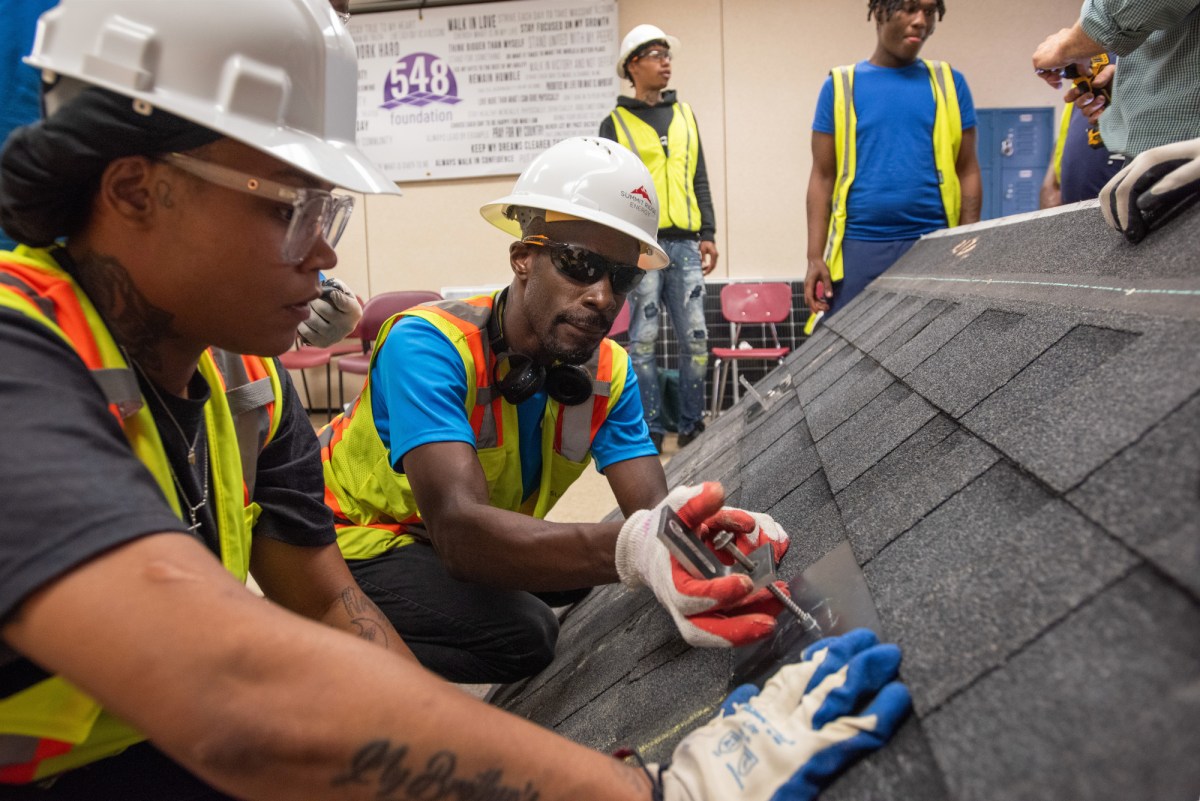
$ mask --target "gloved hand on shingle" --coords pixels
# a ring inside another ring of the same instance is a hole
[[[1151,149],[1138,155],[1109,181],[1100,193],[1101,210],[1109,225],[1124,234],[1130,242],[1138,243],[1152,230],[1169,220],[1200,198],[1200,137]]]
[[[615,563],[621,581],[629,587],[649,586],[672,617],[685,641],[695,646],[724,647],[743,645],[766,637],[774,631],[781,606],[765,586],[755,591],[750,576],[740,573],[709,580],[692,577],[679,563],[656,535],[664,506],[668,506],[678,514],[684,524],[709,541],[712,535],[727,530],[735,535],[734,541],[741,550],[748,553],[765,542],[770,542],[777,560],[787,549],[787,534],[768,516],[722,506],[725,494],[719,483],[708,482],[701,485],[677,487],[656,508],[634,512],[624,523],[616,544]],[[729,555],[715,551],[725,564],[731,561]]]
[[[884,745],[900,726],[912,706],[907,688],[897,678],[901,655],[898,646],[880,643],[872,631],[859,629],[838,637],[823,639],[806,649],[800,662],[783,666],[760,691],[751,684],[734,689],[716,718],[687,735],[676,748],[669,765],[647,766],[653,780],[657,775],[664,801],[809,801],[859,757]]]
[[[308,319],[299,325],[298,334],[302,342],[315,347],[327,347],[346,337],[354,328],[362,316],[362,307],[353,293],[345,283],[335,278],[326,278],[321,281],[321,295],[309,304],[310,311]]]

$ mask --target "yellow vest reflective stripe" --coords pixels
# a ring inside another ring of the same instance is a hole
[[[1060,119],[1060,124],[1053,157],[1054,173],[1057,182],[1061,185],[1061,172],[1062,160],[1070,125],[1074,107],[1073,102],[1068,101],[1065,106]]]
[[[830,270],[832,280],[839,281],[843,276],[843,265],[841,247],[845,229],[847,212],[846,207],[850,187],[854,180],[856,167],[856,116],[853,100],[853,81],[854,65],[844,67],[836,67],[831,71],[834,94],[834,129],[836,176],[831,202],[831,214],[824,259]]]
[[[655,129],[625,108],[617,107],[611,114],[618,142],[634,152],[643,162],[651,174],[660,204],[659,228],[677,228],[685,231],[698,232],[701,226],[700,210],[694,190],[694,181],[699,155],[699,141],[698,130],[690,105],[677,101],[672,107],[673,115],[667,134],[668,146],[665,152],[659,136]]]
[[[454,346],[463,362],[467,381],[464,410],[476,438],[476,452],[489,488],[489,502],[493,507],[543,518],[591,461],[590,445],[624,387],[628,360],[622,347],[606,338],[585,367],[593,377],[593,398],[584,404],[569,407],[549,399],[542,421],[542,472],[538,488],[527,498],[523,498],[517,407],[504,401],[493,388],[491,372],[494,359],[486,331],[495,296],[480,296],[440,302],[407,310],[383,324],[372,352],[377,355],[392,326],[401,316],[421,317],[439,330]],[[326,483],[326,500],[335,514],[339,546],[347,559],[366,559],[409,544],[425,532],[407,477],[392,470],[392,458],[378,434],[371,408],[370,378],[351,410],[320,431]]]
[[[0,253],[0,306],[20,312],[46,327],[73,349],[98,379],[135,455],[149,469],[174,513],[183,519],[161,438],[124,357],[88,297],[56,263],[48,250],[19,247],[14,253]],[[232,357],[215,350],[203,354],[198,367],[212,389],[205,416],[222,565],[243,582],[249,568],[251,512],[246,503],[247,490],[243,480],[243,458],[237,445],[237,426],[264,432],[246,460],[252,477],[258,452],[278,428],[282,413],[281,388],[273,360],[257,357]],[[117,753],[145,737],[108,713],[97,702],[57,675],[0,700],[0,783],[28,783]],[[243,367],[226,375],[216,362]],[[127,382],[110,380],[119,375],[128,376],[134,390],[129,391]],[[270,398],[262,390],[269,385]]]
[[[840,282],[844,275],[842,244],[845,235],[848,197],[856,172],[856,118],[853,95],[855,65],[834,67],[831,71],[834,96],[834,129],[836,173],[824,259],[830,270],[831,280]],[[932,141],[940,193],[949,227],[955,227],[959,224],[961,208],[961,189],[956,168],[962,137],[961,112],[950,65],[946,62],[921,59],[929,72],[935,107]],[[805,327],[805,334],[811,334],[818,320],[817,315],[810,314]]]

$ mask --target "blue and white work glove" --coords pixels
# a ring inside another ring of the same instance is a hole
[[[1200,137],[1150,149],[1137,156],[1110,180],[1100,192],[1101,211],[1109,225],[1123,234],[1132,243],[1140,242],[1151,230],[1168,220],[1200,198]]]
[[[899,727],[912,706],[907,688],[897,678],[901,655],[898,646],[879,643],[875,633],[859,628],[842,636],[820,640],[804,651],[802,661],[782,667],[759,692],[752,684],[739,687],[726,699],[718,716],[683,739],[674,752],[671,764],[657,769],[664,801],[809,801],[857,758],[884,745]],[[653,777],[657,766],[647,766]]]
[[[327,347],[345,338],[354,328],[362,316],[362,308],[354,294],[345,283],[335,278],[326,278],[321,281],[321,296],[309,303],[310,313],[308,319],[299,325],[298,334],[302,342],[315,347]]]

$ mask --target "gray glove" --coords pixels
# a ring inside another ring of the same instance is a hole
[[[320,297],[310,303],[310,313],[308,319],[299,325],[298,334],[302,342],[315,347],[327,347],[343,339],[351,332],[362,316],[362,308],[354,294],[344,282],[334,278],[328,278],[321,281],[322,292]]]
[[[1200,137],[1151,149],[1137,156],[1110,180],[1099,194],[1101,210],[1109,225],[1123,234],[1132,243],[1138,243],[1153,229],[1163,224],[1200,198]]]

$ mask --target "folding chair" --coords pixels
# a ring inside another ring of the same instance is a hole
[[[626,334],[630,326],[630,307],[628,301],[626,300],[614,321],[607,335],[610,338],[615,339]]]
[[[781,346],[775,323],[789,319],[792,308],[792,290],[790,284],[779,282],[765,283],[731,283],[723,287],[720,294],[722,316],[732,325],[732,348],[712,348],[715,390],[710,415],[715,419],[720,413],[726,380],[731,366],[733,370],[733,392],[735,404],[739,398],[738,362],[745,360],[774,360],[779,364],[790,351],[789,347]],[[738,348],[742,329],[745,324],[759,324],[770,331],[775,347]]]
[[[364,306],[360,327],[361,348],[359,352],[341,356],[337,361],[337,367],[339,378],[339,407],[345,409],[343,377],[345,373],[365,375],[369,372],[372,346],[384,322],[394,315],[414,306],[443,299],[439,292],[415,290],[388,292],[372,297]]]
[[[306,369],[324,366],[326,374],[327,401],[326,406],[327,420],[332,418],[332,398],[330,374],[330,366],[333,353],[331,348],[321,348],[298,344],[295,348],[284,353],[279,356],[279,361],[285,369],[298,371],[301,377],[304,391],[306,407],[310,413],[314,411],[307,379]]]
[[[333,358],[349,353],[360,352],[361,319],[345,338],[327,347],[316,347],[304,344],[298,338],[294,348],[279,356],[280,362],[287,370],[294,370],[300,373],[305,395],[306,408],[310,413],[314,411],[308,386],[306,370],[315,367],[325,366],[326,370],[327,401],[326,406],[327,420],[331,420],[333,411],[332,402],[332,390],[330,370]],[[363,301],[358,297],[360,306]]]

